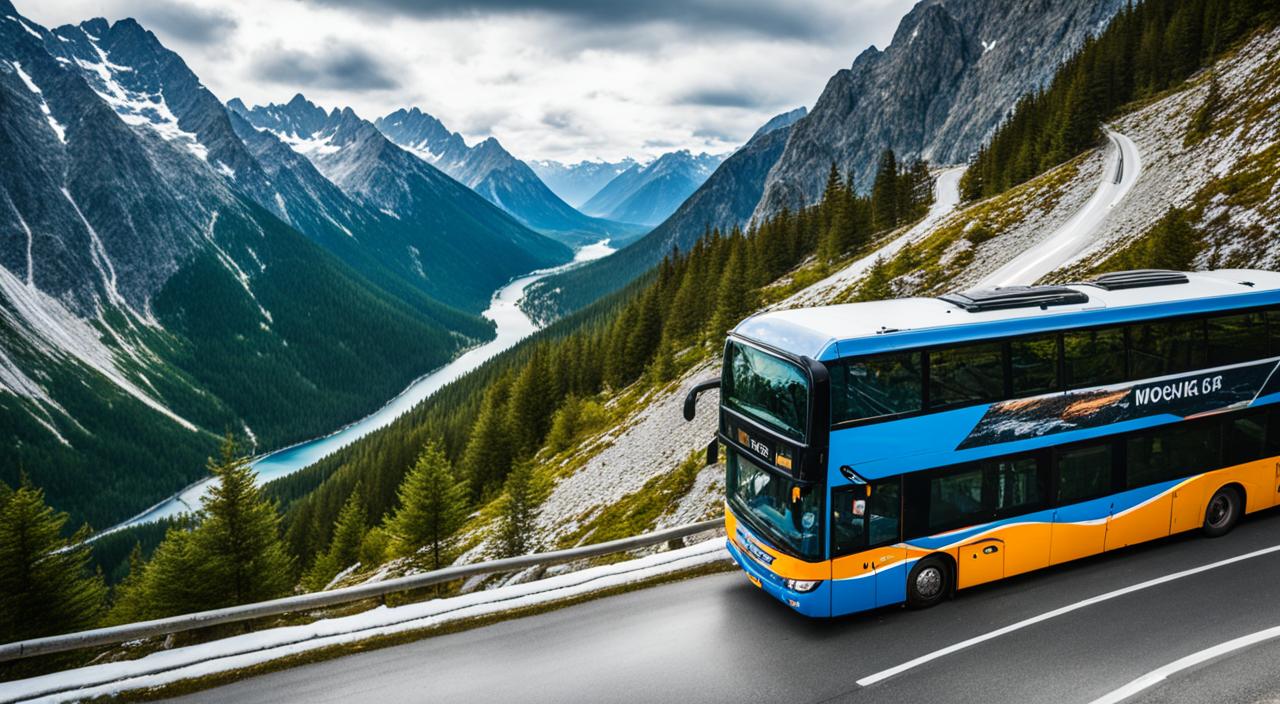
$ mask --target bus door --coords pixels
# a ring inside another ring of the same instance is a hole
[[[836,488],[832,490],[832,612],[836,614],[902,602],[905,598],[906,573],[909,566],[905,564],[906,550],[900,539],[901,490],[898,478],[886,481]]]

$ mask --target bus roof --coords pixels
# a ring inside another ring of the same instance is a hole
[[[1119,276],[1125,286],[1108,286],[1103,276],[1091,282],[1061,286],[1009,287],[965,292],[977,299],[1011,293],[1015,299],[1025,296],[1026,304],[966,307],[940,298],[910,298],[763,312],[742,321],[732,333],[797,356],[828,361],[848,356],[1086,326],[1128,322],[1151,317],[1198,313],[1280,303],[1280,273],[1260,270],[1233,269],[1198,272],[1134,272]],[[969,302],[963,295],[953,301]],[[1088,301],[1080,302],[1082,292]]]

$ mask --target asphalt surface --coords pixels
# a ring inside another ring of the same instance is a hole
[[[1280,513],[1273,511],[1245,519],[1230,535],[1213,541],[1192,533],[972,589],[932,609],[918,612],[896,607],[834,620],[814,621],[800,617],[750,584],[740,572],[713,575],[607,598],[548,613],[260,676],[179,699],[185,702],[400,702],[507,701],[531,702],[768,701],[807,702],[1089,702],[1190,654],[1280,624],[1280,551],[1234,562],[1085,606],[982,641],[864,687],[857,681],[958,642],[1106,593],[1280,544]],[[1174,674],[1126,702],[1280,702],[1279,638],[1245,648]]]

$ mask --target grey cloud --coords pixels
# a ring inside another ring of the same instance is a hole
[[[576,127],[576,121],[572,112],[567,110],[559,110],[545,113],[541,119],[542,124],[560,130],[570,129]]]
[[[693,130],[692,136],[702,139],[724,142],[731,142],[738,141],[738,139],[730,135],[725,131],[711,127],[700,127]]]
[[[222,42],[238,27],[238,22],[233,16],[221,9],[195,6],[173,0],[152,0],[137,8],[136,13],[139,20],[145,26],[156,31],[162,36],[194,44],[214,44]]]
[[[329,40],[321,49],[313,53],[282,48],[278,46],[265,48],[256,54],[252,66],[254,73],[270,81],[287,85],[364,92],[399,88],[399,82],[376,56],[360,47]]]
[[[388,11],[400,14],[428,18],[472,17],[496,14],[549,15],[565,18],[583,25],[614,28],[657,22],[675,23],[703,33],[723,33],[727,31],[744,31],[768,36],[794,38],[810,38],[829,35],[833,28],[822,8],[809,3],[780,3],[767,0],[649,0],[645,2],[621,1],[576,0],[311,0],[324,5],[374,11]]]
[[[771,107],[777,103],[774,98],[762,95],[757,91],[747,88],[719,86],[695,87],[679,93],[674,97],[674,104],[700,106],[757,109]]]

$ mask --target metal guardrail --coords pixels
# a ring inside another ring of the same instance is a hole
[[[289,613],[349,603],[476,576],[516,571],[530,567],[551,565],[618,553],[660,544],[713,530],[723,525],[723,519],[713,519],[598,544],[452,567],[380,582],[294,596],[154,620],[41,638],[0,645],[0,662],[118,643]]]

